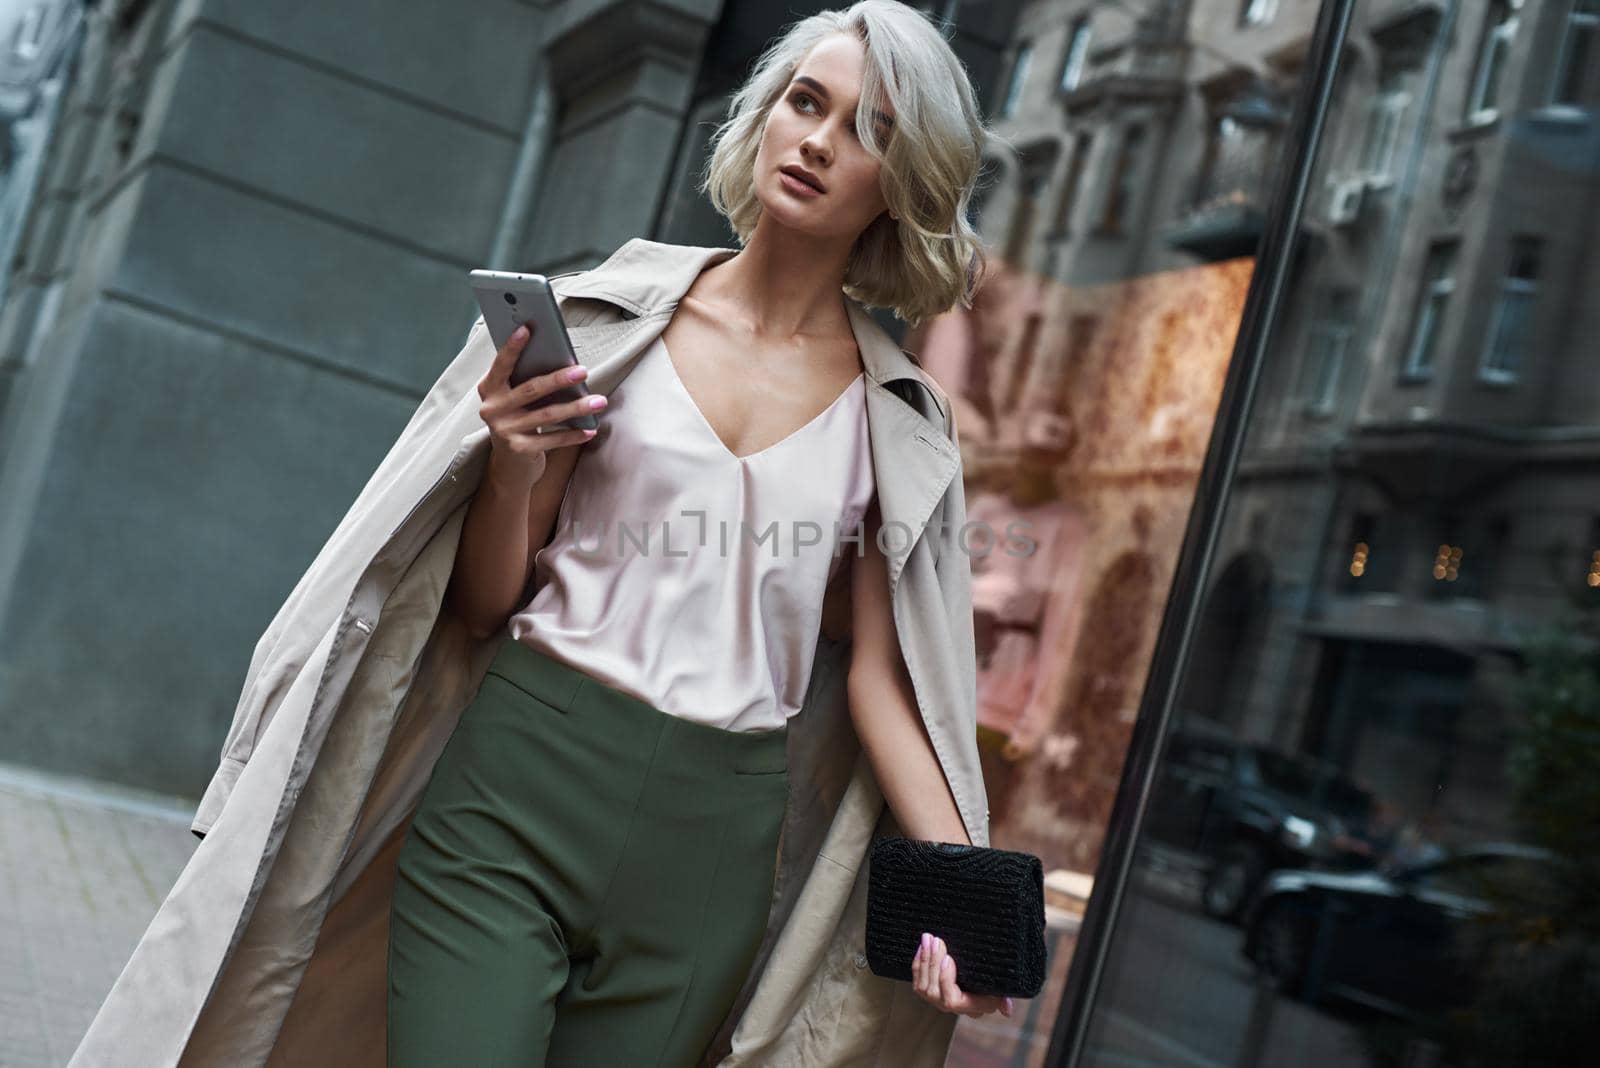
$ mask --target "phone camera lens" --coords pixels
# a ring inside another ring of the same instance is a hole
[[[509,304],[516,304],[516,295],[510,292],[503,293],[505,301]]]

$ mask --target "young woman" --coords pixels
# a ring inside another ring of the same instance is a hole
[[[528,339],[525,328],[500,349],[478,388],[492,450],[463,527],[446,602],[476,636],[509,635],[434,768],[398,860],[389,933],[388,1064],[691,1064],[707,1045],[749,970],[764,930],[786,800],[785,733],[807,690],[825,589],[841,566],[853,567],[851,713],[895,818],[910,837],[967,843],[969,838],[903,677],[876,514],[877,483],[867,439],[866,374],[843,297],[852,292],[913,322],[966,300],[977,243],[964,215],[986,136],[960,65],[929,21],[893,0],[869,0],[799,21],[763,55],[716,137],[704,187],[738,234],[743,250],[698,274],[659,335],[612,393],[529,410],[527,404],[583,377],[583,367],[508,385],[509,372]],[[914,971],[917,994],[951,1013],[1010,1012],[1009,1000],[962,993],[941,941],[925,937]],[[589,410],[603,413],[601,434],[556,425]],[[826,534],[861,533],[859,557]]]

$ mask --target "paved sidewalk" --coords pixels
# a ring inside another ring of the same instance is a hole
[[[0,1068],[57,1068],[65,1064],[154,913],[200,841],[187,829],[196,803],[0,763]]]

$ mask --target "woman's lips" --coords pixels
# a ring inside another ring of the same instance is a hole
[[[797,195],[807,197],[818,197],[823,195],[820,191],[787,172],[780,172],[781,184],[788,190]]]

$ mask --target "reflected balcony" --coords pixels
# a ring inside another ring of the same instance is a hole
[[[1175,106],[1182,100],[1191,45],[1183,36],[1154,23],[1140,25],[1125,39],[1104,45],[1091,51],[1089,65],[1075,86],[1061,92],[1060,100],[1069,113],[1084,113],[1124,103],[1162,103]]]
[[[1249,78],[1238,84],[1218,86],[1209,91],[1214,98],[1210,127],[1201,164],[1178,218],[1161,235],[1167,244],[1209,263],[1253,254],[1264,233],[1266,209],[1278,163],[1287,112],[1281,93],[1258,79]]]

